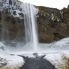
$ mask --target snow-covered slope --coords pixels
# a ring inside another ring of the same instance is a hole
[[[4,61],[1,61],[0,59],[0,65],[1,65],[3,66],[0,67],[0,69],[19,69],[24,63],[24,62],[23,58],[19,57],[20,56],[12,55],[5,54],[1,53],[3,54],[0,53],[0,58],[5,59]],[[5,63],[5,61],[6,59],[6,62],[8,64],[4,65],[1,64],[3,64]]]
[[[40,43],[39,45],[39,49],[40,51],[51,52],[57,52],[58,51],[59,52],[63,50],[69,50],[69,37],[67,38],[61,39],[61,40],[50,43]]]
[[[58,46],[61,47],[65,46],[69,46],[69,37],[67,38],[65,38],[53,43],[54,46]]]

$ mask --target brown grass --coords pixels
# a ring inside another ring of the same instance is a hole
[[[63,59],[61,66],[61,69],[69,69],[69,57],[64,56]]]
[[[1,67],[0,69],[21,69],[17,66],[19,65],[16,65],[12,67],[11,65],[11,67],[7,66]]]

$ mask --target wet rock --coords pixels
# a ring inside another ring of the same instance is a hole
[[[7,60],[0,57],[0,67],[3,67],[7,65]]]
[[[22,55],[23,59],[24,57],[25,63],[20,69],[56,69],[54,65],[51,64],[48,60],[44,59],[44,55],[42,56],[37,56],[34,58],[31,57],[31,58],[23,56]]]

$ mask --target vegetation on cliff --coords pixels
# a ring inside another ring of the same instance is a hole
[[[59,40],[66,37],[69,37],[69,6],[68,8],[64,8],[61,10],[55,8],[51,8],[39,6],[37,7],[39,10],[37,15],[38,17],[37,18],[38,30],[39,34],[38,32],[39,37],[39,41],[44,43],[45,41],[45,43],[48,42],[48,43],[51,42]]]

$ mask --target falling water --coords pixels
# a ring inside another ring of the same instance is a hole
[[[37,50],[38,48],[38,43],[37,32],[37,28],[35,16],[34,10],[35,12],[34,6],[30,5],[31,15],[31,19],[32,27],[32,31],[33,41],[35,52],[39,51]]]
[[[35,20],[36,14],[36,10],[34,6],[30,4],[24,4],[24,19],[25,29],[26,41],[27,43],[30,42],[34,48],[34,52],[37,52],[38,41],[37,34],[36,28],[37,30],[36,23],[36,18]]]

